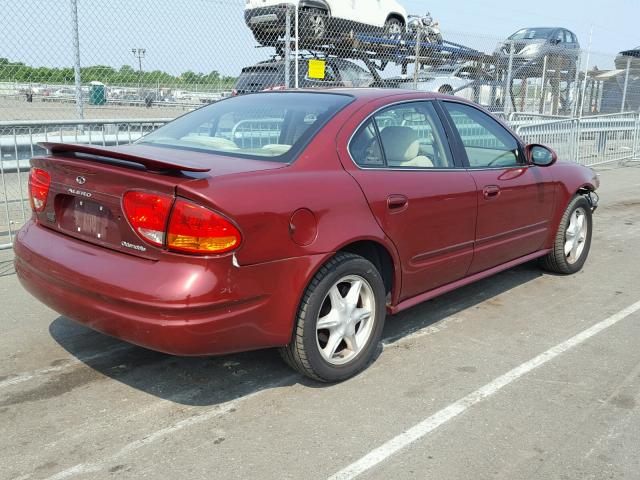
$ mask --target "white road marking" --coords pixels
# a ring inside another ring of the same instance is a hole
[[[636,312],[640,310],[640,300],[632,305],[553,347],[532,359],[522,364],[484,386],[434,414],[373,450],[355,462],[331,476],[328,480],[343,480],[352,479],[369,470],[465,411],[482,400],[494,394],[506,386],[528,373],[594,336]]]
[[[124,350],[130,349],[134,346],[130,344],[123,344],[97,353],[92,355],[80,358],[76,357],[72,357],[65,363],[61,365],[52,367],[48,367],[29,372],[20,373],[13,376],[0,382],[0,389],[3,388],[28,381],[35,378],[47,375],[51,373],[63,371],[80,364],[96,360]]]
[[[261,389],[233,400],[219,404],[212,408],[205,410],[200,413],[184,419],[125,445],[114,454],[99,461],[88,463],[81,463],[50,476],[47,480],[63,480],[77,475],[86,474],[103,470],[108,467],[118,459],[134,452],[142,447],[174,433],[185,428],[205,422],[224,415],[235,409],[239,404],[260,394],[267,390],[280,387],[301,377],[297,374],[291,374],[272,383],[262,386]]]

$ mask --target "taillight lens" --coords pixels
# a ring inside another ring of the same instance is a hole
[[[129,191],[124,195],[123,202],[124,211],[130,223],[137,234],[150,243],[157,246],[163,246],[165,239],[165,232],[169,213],[171,207],[172,197],[164,195],[150,193],[138,191]]]
[[[215,212],[199,205],[182,199],[177,199],[171,214],[167,235],[167,246],[172,250],[191,253],[201,253],[218,254],[228,252],[237,248],[241,242],[241,235],[237,228],[229,221]]]
[[[46,205],[48,195],[50,187],[51,179],[49,173],[41,169],[31,167],[29,179],[29,196],[31,207],[35,212],[39,212],[43,211]]]

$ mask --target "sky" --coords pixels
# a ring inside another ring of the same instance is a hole
[[[137,68],[137,62],[130,49],[143,46],[147,51],[143,64],[145,70],[161,70],[176,74],[189,70],[206,73],[215,70],[227,75],[237,75],[240,68],[269,57],[273,50],[257,48],[243,18],[244,0],[78,0],[80,27],[81,61],[84,66],[99,64],[119,67],[125,63]],[[430,10],[434,18],[440,21],[446,38],[490,53],[499,41],[522,27],[563,26],[576,33],[584,49],[588,49],[590,32],[593,27],[591,64],[604,68],[610,67],[616,52],[640,45],[640,0],[535,0],[531,1],[479,0],[399,0],[409,12],[417,14]],[[70,0],[0,0],[0,56],[35,66],[71,66],[73,59]],[[358,0],[376,2],[382,0]]]

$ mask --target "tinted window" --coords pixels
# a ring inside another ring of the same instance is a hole
[[[491,117],[478,109],[467,105],[450,102],[443,102],[452,119],[454,125],[459,134],[467,154],[471,168],[518,166],[524,164],[516,139],[502,126]]]
[[[156,145],[198,150],[248,158],[275,160],[285,162],[291,161],[296,153],[297,147],[302,146],[313,137],[326,121],[354,98],[344,95],[282,92],[235,97],[213,104],[181,117],[141,139],[139,143],[150,143]]]
[[[543,39],[547,39],[553,34],[555,30],[551,28],[540,28],[536,29],[523,29],[517,32],[508,38],[511,40],[522,40]]]
[[[351,143],[350,148],[352,156],[358,165],[368,167],[385,165],[394,168],[449,168],[454,166],[442,126],[432,104],[428,102],[416,102],[393,106],[379,112],[358,131]]]

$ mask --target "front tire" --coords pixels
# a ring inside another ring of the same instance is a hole
[[[336,382],[352,377],[365,368],[372,360],[382,333],[386,312],[386,296],[384,283],[379,272],[373,264],[364,258],[350,253],[338,253],[316,273],[305,292],[299,308],[291,342],[281,349],[281,355],[290,366],[304,375],[321,382]]]
[[[571,200],[562,217],[551,252],[541,259],[541,266],[550,272],[566,275],[573,274],[581,270],[588,256],[592,235],[592,212],[590,203],[583,195],[577,195]]]

